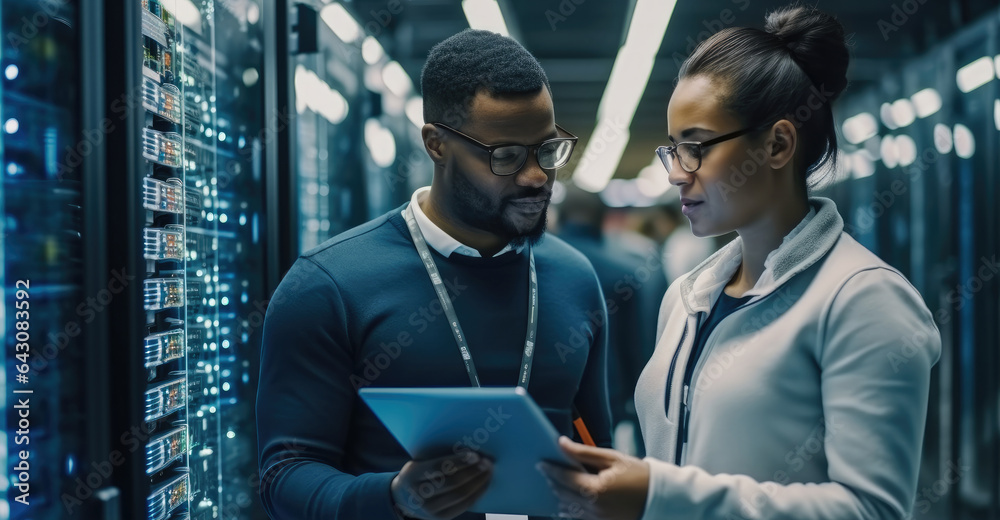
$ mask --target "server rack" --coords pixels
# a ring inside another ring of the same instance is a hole
[[[97,4],[88,0],[35,2],[8,0],[0,3],[0,19],[5,37],[0,44],[0,101],[2,177],[0,184],[0,259],[0,287],[3,292],[0,326],[4,340],[2,423],[0,458],[6,480],[0,488],[0,518],[56,519],[71,513],[87,515],[94,511],[75,497],[94,494],[109,470],[97,454],[106,453],[106,338],[105,309],[109,299],[114,299],[128,278],[107,268],[102,252],[87,246],[101,233],[101,181],[86,177],[83,172],[101,168],[100,131],[83,132],[95,123],[95,113],[86,107],[82,97],[97,94],[92,82],[83,81],[89,68],[101,65],[99,56],[91,52],[90,39],[100,26],[91,14]],[[95,345],[85,353],[83,345]]]
[[[405,113],[419,97],[411,79],[401,79],[390,87],[385,80],[385,69],[396,65],[368,30],[353,18],[347,24],[356,26],[355,34],[338,35],[322,20],[332,18],[328,11],[341,9],[339,5],[307,2],[290,5],[278,2],[278,10],[286,10],[293,42],[316,42],[315,49],[296,44],[289,49],[290,58],[278,77],[287,90],[287,106],[295,115],[288,140],[282,144],[288,147],[282,167],[296,173],[285,184],[291,206],[287,209],[293,217],[290,250],[296,255],[317,245],[329,238],[378,216],[408,200],[414,189],[431,183],[432,164],[423,148],[418,122]],[[284,259],[283,270],[291,265],[292,257]],[[365,53],[366,46],[379,48],[377,52]],[[318,18],[319,24],[311,25]]]
[[[269,295],[300,250],[300,222],[319,221],[318,231],[332,235],[399,204],[430,177],[430,162],[422,153],[417,129],[402,114],[402,97],[385,113],[381,94],[353,82],[387,63],[366,64],[361,58],[360,41],[345,45],[325,26],[311,26],[296,15],[302,7],[285,1],[239,0],[1,0],[0,5],[5,36],[26,30],[23,46],[0,41],[2,116],[0,120],[2,269],[5,378],[16,375],[16,325],[17,278],[31,279],[32,348],[41,353],[29,376],[36,392],[32,420],[32,505],[18,509],[14,485],[0,486],[0,518],[151,518],[264,518],[259,504],[253,408],[261,327]],[[351,115],[340,123],[298,118],[293,76],[297,65],[307,65],[349,97]],[[17,477],[17,413],[7,392],[0,459],[9,479]],[[371,119],[393,135],[396,159],[388,166],[365,154],[364,125]],[[317,150],[327,150],[329,162],[315,165],[311,185],[298,177],[303,154],[298,128],[326,136],[314,143]],[[322,31],[321,53],[306,54],[294,43],[303,32]],[[304,215],[298,209],[311,186],[326,212]],[[43,356],[47,342],[53,344],[50,358]]]
[[[106,9],[105,26],[120,29],[108,32],[106,97],[109,114],[122,122],[107,144],[116,164],[109,169],[109,198],[120,202],[109,210],[109,257],[140,274],[141,284],[114,307],[112,372],[122,375],[113,384],[112,438],[121,443],[125,461],[112,482],[121,492],[121,518],[259,518],[262,513],[256,504],[256,461],[253,408],[259,334],[268,295],[264,274],[267,246],[265,229],[263,159],[266,135],[262,130],[264,98],[260,82],[264,50],[261,2],[251,1],[127,0],[121,9]]]
[[[838,122],[862,112],[873,114],[880,122],[876,136],[857,145],[846,144],[845,149],[851,157],[870,151],[871,169],[855,167],[851,178],[827,191],[836,199],[853,236],[903,272],[921,292],[939,327],[943,342],[942,357],[933,372],[922,465],[914,511],[914,518],[988,519],[1000,516],[1000,470],[995,463],[1000,453],[997,401],[1000,389],[994,376],[1000,365],[995,346],[1000,342],[1000,284],[995,273],[981,270],[1000,251],[999,217],[995,203],[1000,194],[1000,164],[992,146],[1000,135],[1000,86],[995,65],[1000,62],[1000,11],[995,11],[919,57],[901,64],[870,88],[850,94],[839,107]],[[937,96],[934,112],[901,125],[892,124],[891,103],[908,100],[926,88]],[[966,92],[959,88],[957,74],[960,69],[984,57],[994,64],[982,84]],[[877,199],[882,194],[892,192],[892,182],[901,182],[904,189],[888,204]],[[868,215],[869,226],[861,226],[858,217]],[[893,152],[889,161],[882,153]]]

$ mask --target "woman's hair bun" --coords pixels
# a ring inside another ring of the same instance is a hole
[[[850,59],[843,26],[836,18],[815,8],[795,5],[781,8],[767,15],[765,23],[765,31],[777,37],[788,49],[796,61],[803,69],[816,86],[828,92],[834,92],[830,99],[837,99],[847,85],[847,67]]]

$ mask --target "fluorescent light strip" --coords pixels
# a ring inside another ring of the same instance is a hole
[[[370,65],[373,65],[379,62],[385,55],[383,48],[374,36],[368,36],[363,40],[362,49],[362,55],[365,62]]]
[[[462,6],[470,27],[474,29],[485,30],[491,31],[509,37],[509,33],[503,15],[496,0],[463,0]]]
[[[850,156],[852,169],[852,178],[857,179],[868,177],[874,174],[875,170],[874,163],[869,154],[865,149],[860,151],[856,152]]]
[[[890,108],[893,120],[900,128],[905,127],[913,123],[916,117],[915,109],[913,103],[908,99],[904,98],[893,102]]]
[[[415,96],[406,101],[405,107],[405,113],[410,122],[419,129],[424,125],[423,116],[423,111],[422,96]]]
[[[988,57],[982,57],[959,69],[956,75],[956,81],[959,88],[963,93],[967,93],[987,83],[994,78],[994,67],[993,60]]]
[[[954,128],[954,148],[957,155],[963,159],[969,159],[975,154],[975,139],[973,134],[969,128],[961,124],[956,124]]]
[[[175,19],[184,25],[195,30],[200,34],[201,30],[202,15],[197,6],[190,0],[175,0],[173,7]]]
[[[607,121],[600,121],[596,127],[591,137],[571,180],[581,189],[596,193],[604,189],[616,170],[630,137],[627,127],[623,130],[619,129],[618,132],[609,134],[603,131],[610,127]]]
[[[842,128],[844,137],[852,144],[858,144],[868,139],[877,135],[878,126],[875,118],[871,113],[864,112],[851,117],[844,121]],[[889,112],[891,116],[891,107]]]
[[[994,113],[995,125],[998,131],[1000,131],[1000,99],[996,99],[994,103]]]
[[[594,192],[604,189],[616,171],[629,140],[629,128],[642,95],[645,91],[654,62],[676,4],[676,0],[638,0],[633,11],[625,42],[619,51],[599,107],[597,124],[584,152],[584,159],[573,174],[572,181],[582,189]],[[612,138],[606,138],[608,128],[619,128]]]
[[[942,106],[942,100],[940,94],[934,88],[926,88],[914,94],[911,99],[915,108],[916,116],[921,118],[925,118],[939,111]]]
[[[382,76],[384,83],[390,92],[399,97],[404,97],[411,91],[413,87],[411,79],[399,63],[395,61],[389,61],[382,70]]]
[[[362,35],[362,31],[361,27],[358,23],[346,10],[340,3],[335,2],[324,7],[320,13],[322,20],[326,23],[339,39],[346,43],[352,43],[358,40]]]
[[[668,173],[665,168],[659,157],[654,154],[654,158],[652,162],[641,170],[635,180],[641,194],[652,199],[656,199],[664,195],[674,187],[669,181]]]
[[[294,78],[296,104],[298,113],[303,113],[307,107],[333,124],[340,124],[346,117],[349,111],[349,104],[339,92],[317,76],[314,72],[301,65],[297,65]]]

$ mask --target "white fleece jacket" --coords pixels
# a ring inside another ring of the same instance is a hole
[[[914,502],[928,399],[930,372],[940,355],[940,334],[922,298],[905,277],[844,233],[842,220],[830,199],[810,198],[814,211],[767,260],[765,274],[749,294],[752,301],[723,320],[712,333],[697,363],[688,394],[689,434],[681,461],[675,460],[679,416],[683,411],[683,375],[698,328],[741,261],[741,239],[736,239],[669,287],[661,305],[656,348],[637,385],[635,399],[651,471],[649,494],[643,519],[900,519],[908,517]]]

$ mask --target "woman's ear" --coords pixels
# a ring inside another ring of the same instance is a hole
[[[770,167],[775,170],[782,168],[791,161],[793,160],[797,146],[797,130],[793,124],[788,120],[782,119],[775,123],[771,128],[769,137],[767,139],[767,147],[769,151],[767,160]]]
[[[426,150],[432,161],[437,164],[441,164],[445,161],[444,154],[444,142],[441,137],[442,131],[431,124],[424,124],[421,128],[422,139]]]

